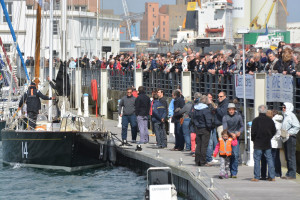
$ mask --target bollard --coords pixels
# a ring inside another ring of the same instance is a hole
[[[201,177],[201,169],[199,168],[198,167],[198,171],[197,176],[199,180]]]
[[[118,123],[117,127],[120,128],[122,127],[122,118],[118,113]],[[120,107],[119,107],[121,99],[119,99],[118,102],[118,112],[120,108]],[[122,110],[121,111],[122,114]],[[124,108],[121,108],[122,109]]]
[[[223,195],[223,200],[230,200],[230,197],[228,193],[225,193],[224,197]]]
[[[156,153],[156,158],[159,158],[160,157],[160,153],[158,149]]]
[[[183,159],[181,157],[179,160],[179,166],[182,166],[183,164]]]
[[[84,100],[84,117],[89,117],[88,106],[88,94],[84,93],[86,94],[83,94]]]
[[[214,183],[213,178],[211,178],[210,185],[210,189],[213,189],[214,187]]]
[[[246,166],[254,166],[254,161],[253,156],[254,150],[253,145],[254,147],[253,141],[251,141],[251,130],[252,122],[248,122],[248,126],[249,126],[247,133],[248,131],[248,138],[247,136],[248,142],[248,160],[246,164],[248,165]]]

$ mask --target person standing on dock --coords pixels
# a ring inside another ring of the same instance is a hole
[[[52,100],[56,98],[54,97],[50,97],[43,95],[38,89],[37,91],[36,84],[33,82],[31,82],[31,84],[28,89],[28,90],[22,97],[19,103],[19,108],[20,110],[24,103],[28,104],[27,105],[27,109],[28,121],[29,121],[28,126],[29,129],[35,129],[36,125],[36,122],[39,111],[41,109],[41,105],[40,98],[41,98],[44,100]]]
[[[296,168],[297,170],[296,161],[296,147],[297,135],[300,129],[300,125],[298,120],[294,113],[293,114],[294,107],[292,103],[286,102],[285,102],[282,108],[283,113],[284,115],[284,119],[282,125],[282,130],[285,130],[289,136],[287,141],[285,143],[284,141],[285,158],[286,156],[287,166],[288,170],[285,176],[281,178],[285,179],[296,179]]]
[[[254,145],[254,155],[253,153],[254,161],[254,178],[250,180],[256,182],[260,180],[261,174],[261,168],[260,166],[262,154],[266,157],[266,159],[268,166],[269,181],[275,181],[275,170],[273,161],[272,154],[271,140],[276,133],[276,128],[274,123],[272,119],[266,116],[267,110],[268,109],[266,105],[261,105],[259,107],[258,106],[259,116],[254,119],[252,123],[251,134],[251,140],[253,141]]]
[[[145,90],[146,89],[142,86],[141,85],[138,89],[138,95],[140,95],[136,98],[135,105],[135,113],[137,117],[137,121],[140,133],[140,142],[138,143],[144,144],[149,142],[148,122],[148,117],[150,109],[150,98],[146,95]]]
[[[222,120],[223,118],[227,113],[227,109],[228,107],[229,101],[226,95],[226,92],[222,91],[218,94],[218,106],[215,106],[215,116],[214,121],[218,135],[218,138],[221,138],[221,134],[223,130]]]
[[[158,96],[156,93],[153,97],[154,98],[153,102],[152,121],[155,128],[156,132],[157,148],[166,148],[167,146],[165,129],[164,128],[164,124],[167,113],[166,107],[159,101]]]
[[[136,141],[137,133],[137,121],[135,113],[135,103],[136,99],[132,94],[132,88],[128,88],[127,91],[127,95],[122,98],[119,105],[119,114],[121,118],[122,116],[122,145],[127,144],[127,137],[128,123],[130,123],[132,136],[132,142],[134,142]],[[122,107],[123,109],[123,113],[121,113]]]
[[[237,178],[238,169],[239,149],[239,138],[244,129],[244,125],[242,117],[236,110],[235,104],[233,103],[229,103],[228,106],[228,114],[223,117],[223,126],[224,130],[226,129],[232,138],[233,140],[237,139],[237,144],[233,146],[232,147],[232,155],[230,161],[230,169],[231,177],[233,178]]]

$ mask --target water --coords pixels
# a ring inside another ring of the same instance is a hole
[[[37,169],[21,167],[21,165],[9,166],[3,166],[2,161],[2,142],[0,142],[0,199],[11,200],[26,198],[31,200],[42,199],[52,200],[75,199],[83,199],[87,200],[91,199],[108,200],[139,200],[143,199],[146,186],[146,176],[141,176],[128,169],[123,167],[105,168],[86,170],[73,173],[58,171]]]
[[[139,200],[143,199],[146,186],[146,180],[145,176],[140,176],[126,168],[121,167],[96,169],[83,171],[74,173],[68,173],[60,171],[43,170],[16,166],[2,166],[2,142],[0,142],[0,199],[4,199],[8,200],[13,199],[22,199],[24,198],[33,200],[38,199],[56,200],[59,199],[90,199],[113,200]]]

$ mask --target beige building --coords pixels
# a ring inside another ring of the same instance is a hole
[[[160,12],[169,16],[169,22],[170,38],[176,38],[177,36],[177,31],[179,30],[179,26],[182,26],[184,20],[186,16],[187,11],[186,10],[187,6],[184,1],[186,0],[177,0],[176,5],[164,5],[160,8]]]

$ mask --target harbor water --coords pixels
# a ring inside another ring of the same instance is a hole
[[[113,167],[101,168],[73,173],[69,173],[60,171],[45,170],[21,167],[17,165],[15,166],[7,166],[2,164],[2,143],[0,140],[0,158],[1,162],[0,167],[0,199],[10,200],[11,199],[22,199],[24,198],[33,200],[36,199],[51,199],[55,200],[60,199],[83,199],[124,200],[139,200],[143,199],[146,186],[146,176],[141,176],[126,168],[122,167]]]
[[[93,169],[70,173],[61,171],[46,170],[22,167],[18,165],[13,166],[3,165],[2,162],[2,143],[0,140],[0,199],[11,200],[20,199],[24,198],[34,200],[44,199],[51,200],[75,199],[102,200],[143,200],[146,186],[146,177],[143,175],[139,175],[125,167],[108,167]]]

